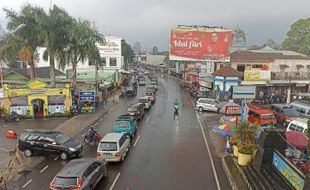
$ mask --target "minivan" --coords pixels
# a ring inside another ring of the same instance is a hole
[[[154,92],[150,90],[146,90],[145,92],[145,96],[146,96],[150,99],[152,103],[155,103],[156,99],[156,96]]]
[[[197,102],[196,103],[196,109],[201,112],[205,110],[208,111],[218,112],[219,110],[219,108],[215,105],[219,104],[219,101],[215,99],[205,98],[199,98]]]
[[[310,115],[310,103],[303,101],[295,101],[291,103],[290,102],[290,106],[292,106],[301,116],[305,117],[309,117]]]
[[[289,123],[286,131],[297,131],[305,133],[307,133],[308,126],[307,125],[307,120],[294,120]]]
[[[135,117],[137,121],[139,121],[143,118],[145,113],[144,108],[144,104],[142,103],[137,103],[133,104],[130,104],[127,108],[125,115],[135,116],[133,117]]]
[[[97,155],[97,158],[102,158],[106,160],[108,162],[117,162],[124,161],[125,157],[127,154],[130,148],[130,138],[124,134],[122,133],[107,133],[101,140],[98,145],[96,157]]]
[[[139,99],[139,103],[142,103],[144,105],[144,109],[146,110],[150,110],[150,109],[152,105],[152,104],[149,98],[147,97],[140,97]]]
[[[122,115],[121,114],[116,120],[113,126],[113,132],[118,133],[123,133],[133,138],[134,137],[137,130],[137,122],[134,116]]]
[[[277,120],[277,124],[278,123],[286,127],[289,123],[293,120],[301,119],[302,118],[298,112],[291,106],[284,104],[272,104],[271,106],[271,110],[274,114]]]

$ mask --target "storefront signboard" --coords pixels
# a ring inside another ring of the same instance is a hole
[[[305,183],[305,181],[306,177],[294,166],[283,156],[277,150],[273,152],[273,159],[272,164],[277,171],[286,179],[288,183],[292,185],[296,190],[303,190]]]
[[[225,114],[228,115],[240,115],[241,111],[241,110],[240,106],[226,106],[226,110]]]
[[[266,81],[271,80],[271,71],[269,70],[245,70],[244,73],[244,80],[247,81]]]
[[[79,95],[80,101],[95,101],[95,92],[80,92],[80,97]]]
[[[232,97],[235,99],[254,99],[256,95],[256,86],[233,86],[233,90]]]
[[[80,112],[94,112],[95,110],[95,105],[96,107],[95,100],[95,92],[91,91],[86,91],[88,92],[81,92],[80,91],[79,96]]]
[[[43,82],[38,80],[33,80],[35,81],[31,81],[27,83],[28,88],[31,89],[41,89],[46,87],[46,83]]]
[[[170,41],[169,56],[170,60],[183,61],[218,61],[229,62],[230,56],[229,48],[232,44],[232,30],[228,29],[217,28],[193,27],[195,28],[187,27],[185,28],[177,27],[170,30]]]

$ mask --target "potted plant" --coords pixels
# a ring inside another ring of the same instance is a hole
[[[240,136],[240,139],[237,145],[238,149],[238,164],[244,166],[251,162],[251,161],[253,157],[253,153],[254,153],[256,149],[255,138],[256,132],[259,126],[258,124],[247,122],[249,121],[243,121],[237,128],[237,134],[241,135]]]
[[[237,146],[240,140],[240,135],[238,133],[234,133],[232,137],[230,139],[230,143],[232,144],[233,150],[233,155],[234,157],[238,157],[238,146]]]

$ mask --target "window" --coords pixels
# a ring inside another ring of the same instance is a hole
[[[117,66],[117,63],[116,58],[110,58],[110,66]]]
[[[300,126],[296,126],[296,131],[303,132],[304,128]]]
[[[95,62],[91,61],[89,61],[89,66],[95,65]]]
[[[67,187],[73,187],[77,185],[77,178],[75,177],[64,177],[66,178],[59,177],[55,177],[54,181],[54,185],[56,186]]]
[[[242,72],[244,72],[245,68],[245,65],[237,65],[237,71]]]
[[[123,135],[121,139],[119,141],[119,147],[121,147],[124,143],[127,137],[124,135]]]
[[[106,66],[106,58],[101,58],[101,62],[102,66]]]
[[[296,130],[296,125],[292,124],[289,126],[289,130],[294,131]]]
[[[100,142],[99,146],[99,150],[102,151],[117,151],[117,143],[115,142]]]
[[[299,112],[305,114],[306,113],[306,109],[300,108],[299,107]]]
[[[262,68],[262,65],[252,65],[252,68]]]

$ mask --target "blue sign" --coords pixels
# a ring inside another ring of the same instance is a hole
[[[272,163],[275,168],[288,182],[290,184],[297,190],[302,190],[304,186],[305,182],[305,176],[295,167],[288,161],[287,161],[285,157],[282,156],[278,151],[274,151],[273,154],[273,159]]]
[[[80,101],[95,101],[95,92],[80,92],[80,93],[79,97]]]

